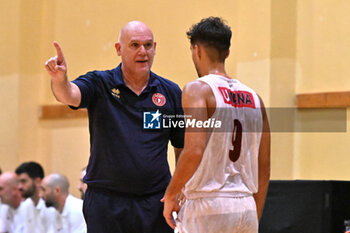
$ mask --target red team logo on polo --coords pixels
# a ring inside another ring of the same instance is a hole
[[[166,102],[166,98],[164,97],[165,96],[159,93],[155,93],[154,95],[153,93],[152,100],[155,105],[162,107],[160,106],[163,106]]]

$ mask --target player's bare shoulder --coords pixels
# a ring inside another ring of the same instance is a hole
[[[198,98],[207,98],[213,95],[211,88],[208,84],[199,80],[195,80],[185,85],[185,86],[183,90],[183,96],[187,96],[190,97],[192,96]]]
[[[195,101],[198,102],[196,103],[201,102],[201,106],[212,110],[209,115],[210,115],[215,111],[216,105],[215,97],[211,87],[205,82],[199,80],[201,79],[196,80],[189,83],[184,87],[182,97],[183,103],[190,103]]]

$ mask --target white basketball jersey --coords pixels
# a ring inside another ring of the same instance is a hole
[[[189,199],[194,199],[204,197],[239,197],[251,195],[257,191],[258,187],[258,157],[262,128],[262,115],[260,107],[260,101],[256,93],[251,89],[237,80],[231,79],[218,75],[211,74],[200,78],[197,80],[207,83],[211,88],[216,100],[216,109],[212,117],[217,121],[221,121],[222,125],[220,128],[215,128],[208,134],[208,142],[203,155],[200,165],[194,174],[185,186],[185,196]]]

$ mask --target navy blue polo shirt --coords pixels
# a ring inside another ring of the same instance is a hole
[[[158,192],[166,189],[171,177],[167,160],[167,148],[169,140],[174,147],[183,148],[184,142],[184,129],[174,127],[158,129],[144,129],[144,112],[150,113],[158,111],[163,114],[172,115],[183,115],[181,104],[181,90],[178,85],[151,72],[149,82],[143,92],[138,96],[125,85],[122,76],[121,63],[117,68],[110,70],[89,72],[73,81],[79,88],[81,92],[81,105],[77,108],[87,108],[89,119],[90,143],[90,156],[86,174],[83,180],[91,187],[109,189],[120,193],[141,195]]]

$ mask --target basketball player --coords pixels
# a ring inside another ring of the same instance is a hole
[[[202,20],[191,28],[187,33],[191,43],[192,58],[198,74],[200,78],[186,85],[183,91],[182,103],[186,116],[190,116],[198,122],[213,119],[222,123],[221,127],[208,130],[186,128],[184,149],[181,154],[173,177],[162,200],[165,204],[163,214],[167,222],[174,229],[176,225],[180,233],[232,233],[236,232],[253,233],[258,232],[258,219],[260,219],[268,187],[270,168],[270,139],[269,126],[263,103],[257,94],[250,88],[238,81],[229,77],[225,70],[225,60],[229,54],[231,30],[220,18],[210,17]],[[187,200],[180,209],[178,197],[184,187],[184,194]],[[172,216],[173,211],[179,212],[176,223]]]

